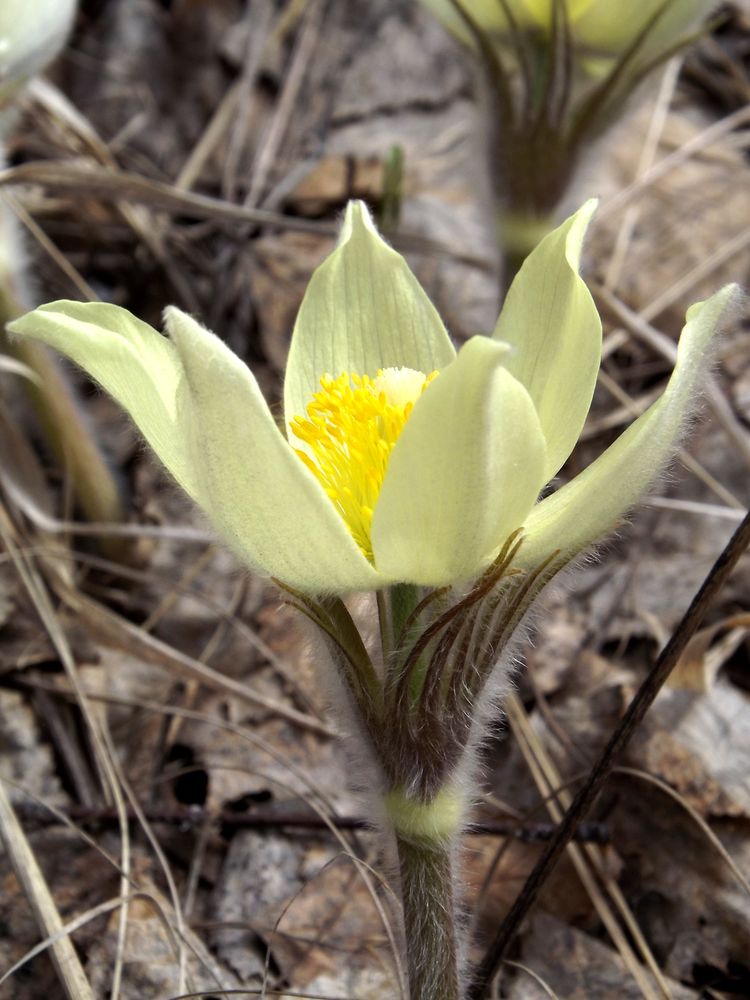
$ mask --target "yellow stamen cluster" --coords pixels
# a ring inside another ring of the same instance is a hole
[[[391,452],[409,417],[416,401],[437,372],[427,375],[407,368],[379,370],[376,379],[363,375],[345,373],[336,377],[325,375],[320,380],[321,387],[306,408],[306,417],[295,417],[290,424],[295,436],[306,445],[306,450],[296,450],[299,456],[318,479],[344,520],[364,555],[372,561],[371,526],[374,509],[385,475]]]

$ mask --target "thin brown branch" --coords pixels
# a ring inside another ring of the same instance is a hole
[[[605,784],[621,752],[628,743],[678,661],[688,642],[698,629],[709,607],[726,581],[740,557],[750,544],[750,510],[717,559],[658,659],[636,694],[623,718],[566,813],[555,835],[543,852],[499,930],[476,974],[468,995],[468,1000],[480,1000],[485,996],[509,945],[526,915],[533,905],[541,888]]]
[[[300,808],[280,808],[276,806],[254,806],[246,812],[234,812],[230,810],[211,812],[199,806],[179,806],[145,809],[144,814],[149,823],[177,826],[182,830],[194,829],[197,833],[207,821],[230,831],[245,829],[276,829],[287,828],[317,830],[326,830],[329,826],[312,811]],[[514,818],[486,818],[471,824],[468,832],[473,835],[508,837],[528,843],[544,842],[553,837],[557,829],[555,823],[520,823]],[[78,824],[110,825],[118,820],[114,808],[74,805],[59,811]],[[29,825],[47,826],[59,823],[59,818],[37,803],[20,803],[16,805],[16,813]],[[582,824],[576,834],[576,839],[582,842],[604,844],[610,842],[607,828],[601,823]],[[372,824],[366,818],[357,816],[337,816],[330,819],[339,830],[371,829]],[[131,809],[128,814],[133,821],[135,816]]]

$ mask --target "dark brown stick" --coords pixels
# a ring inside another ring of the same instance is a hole
[[[199,806],[176,806],[143,811],[149,822],[179,826],[186,829],[199,828],[207,820],[230,830],[275,828],[288,828],[323,830],[328,829],[322,819],[310,810],[252,806],[247,812],[234,812],[226,810],[211,814]],[[545,842],[555,835],[558,826],[548,823],[522,823],[510,818],[496,818],[471,823],[468,832],[475,835],[508,836],[528,843]],[[59,810],[69,819],[78,824],[116,824],[119,820],[114,808],[73,805]],[[46,826],[58,824],[62,821],[42,805],[34,803],[16,803],[13,808],[25,823]],[[583,824],[577,832],[576,839],[581,842],[604,844],[609,842],[608,830],[602,823]],[[371,828],[371,824],[361,817],[353,816],[331,817],[332,825],[341,830],[355,830]],[[128,814],[131,821],[136,818],[130,809]]]
[[[607,780],[618,756],[634,733],[682,654],[687,644],[700,625],[708,608],[724,584],[742,554],[750,544],[750,510],[716,561],[658,659],[636,694],[624,716],[586,780],[576,795],[554,837],[550,840],[501,926],[491,946],[476,972],[466,1000],[480,1000],[487,995],[491,983],[510,943],[524,918],[534,903],[539,891]]]

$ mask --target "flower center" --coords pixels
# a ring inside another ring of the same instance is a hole
[[[298,455],[318,479],[344,520],[364,555],[372,562],[371,525],[374,509],[385,475],[391,452],[409,417],[416,401],[437,372],[427,375],[409,368],[387,368],[378,371],[377,377],[345,373],[336,377],[326,374],[320,380],[320,388],[306,408],[306,416],[295,417],[291,422],[292,433],[307,446],[305,450],[295,449]]]

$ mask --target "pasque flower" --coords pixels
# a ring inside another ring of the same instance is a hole
[[[312,621],[342,691],[341,712],[367,749],[372,816],[395,841],[406,948],[404,958],[411,1000],[459,1000],[464,995],[466,950],[457,913],[456,845],[472,798],[467,782],[488,715],[507,686],[508,670],[499,666],[518,625],[546,582],[582,549],[612,529],[672,454],[700,378],[702,357],[734,290],[730,286],[689,311],[673,375],[660,399],[584,472],[539,503],[539,491],[562,467],[576,442],[590,406],[601,354],[601,321],[577,269],[585,231],[595,206],[591,201],[539,244],[518,272],[492,337],[474,336],[456,352],[432,304],[403,260],[377,233],[364,205],[354,202],[348,207],[338,246],[311,278],[294,328],[285,377],[283,427],[279,427],[248,368],[215,336],[177,308],[165,311],[166,337],[121,308],[103,304],[51,303],[10,324],[13,334],[41,339],[78,363],[125,407],[165,466],[245,561],[278,579],[292,604]],[[368,649],[339,593],[378,588],[380,650]]]
[[[73,22],[77,0],[2,0],[0,7],[0,101],[19,84],[42,69],[57,55],[64,45]]]
[[[717,6],[715,0],[639,0],[629,5],[610,0],[422,0],[471,52],[481,88],[479,135],[487,156],[491,186],[496,202],[499,241],[504,252],[506,283],[541,236],[553,228],[559,207],[587,156],[603,153],[595,141],[614,125],[646,76],[697,37],[702,19]]]
[[[470,580],[486,569],[513,531],[524,531],[518,562],[533,568],[555,551],[563,562],[611,530],[671,457],[700,378],[701,359],[734,289],[728,287],[689,311],[673,373],[663,395],[588,469],[540,503],[538,493],[558,473],[575,445],[590,406],[600,360],[601,325],[594,303],[578,272],[582,241],[595,205],[591,201],[539,244],[515,279],[492,337],[474,336],[456,352],[437,313],[402,257],[381,240],[363,203],[350,203],[337,247],[312,276],[295,324],[284,382],[284,429],[280,429],[250,370],[214,335],[176,307],[166,309],[164,336],[123,309],[110,305],[61,301],[41,307],[10,325],[14,334],[43,340],[79,364],[129,412],[142,434],[181,487],[202,507],[219,532],[247,563],[306,593],[335,594],[405,583],[436,587]]]

